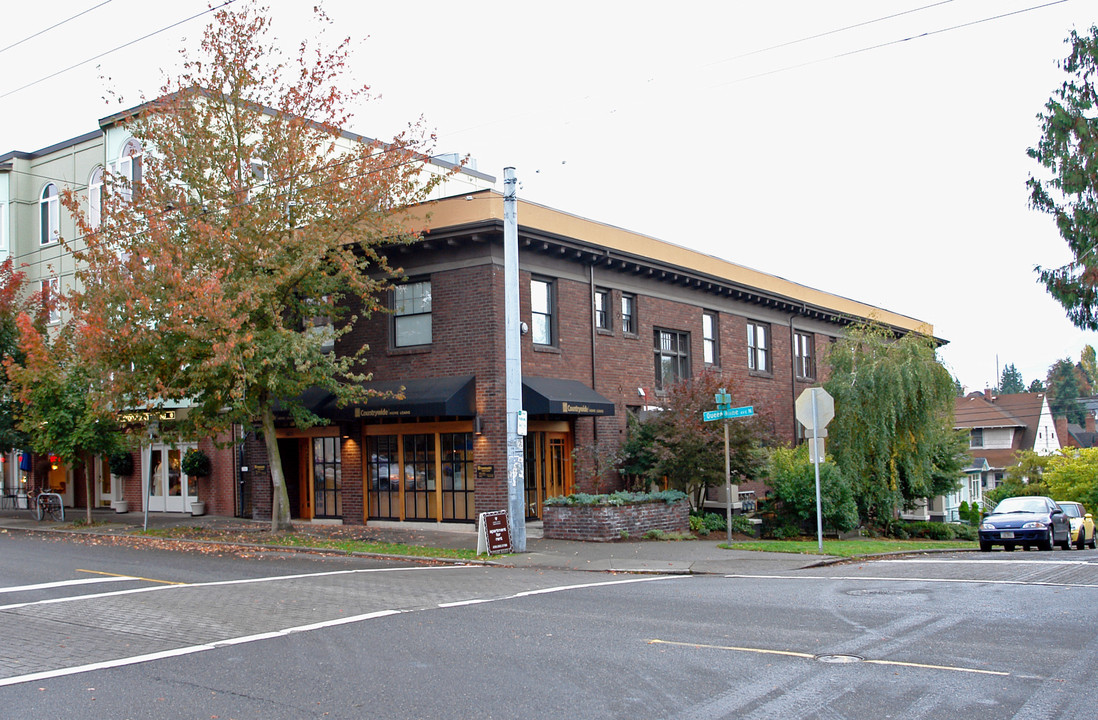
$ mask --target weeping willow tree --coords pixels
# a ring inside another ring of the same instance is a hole
[[[835,417],[828,427],[830,453],[851,482],[862,521],[879,527],[889,524],[901,507],[911,507],[916,500],[955,491],[963,474],[965,445],[953,429],[954,386],[950,374],[936,359],[933,338],[911,333],[898,340],[883,327],[857,326],[829,352],[830,377],[825,386],[834,399]]]

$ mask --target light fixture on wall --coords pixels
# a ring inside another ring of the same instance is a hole
[[[483,425],[482,418],[478,415],[473,417],[473,431],[475,435],[480,436],[483,434]]]

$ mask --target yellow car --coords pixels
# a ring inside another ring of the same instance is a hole
[[[1096,549],[1095,526],[1092,514],[1086,511],[1082,503],[1065,501],[1057,503],[1061,508],[1070,521],[1071,532],[1070,539],[1077,549],[1083,549],[1086,545],[1092,549]]]

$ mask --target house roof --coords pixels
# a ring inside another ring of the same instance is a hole
[[[954,428],[1005,428],[1026,427],[1026,423],[1012,412],[1011,408],[999,401],[1009,396],[998,396],[989,401],[982,394],[974,393],[966,397],[955,398],[954,423]]]
[[[933,337],[933,325],[924,321],[816,289],[645,235],[587,219],[535,203],[519,200],[517,213],[521,246],[561,254],[566,252],[606,267],[646,273],[668,281],[788,311],[798,312],[832,322],[845,323],[868,320],[882,324],[902,334],[914,332]],[[449,234],[472,233],[502,228],[504,213],[504,196],[492,189],[426,203],[410,212],[409,223],[413,229],[444,237]],[[947,341],[935,338],[941,345]]]

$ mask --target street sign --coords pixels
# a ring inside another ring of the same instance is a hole
[[[754,416],[753,406],[743,406],[745,407],[729,408],[703,412],[703,421],[707,422],[718,420]]]
[[[813,414],[813,395],[816,399],[816,411],[819,423],[819,428],[824,428],[834,417],[834,401],[831,395],[821,387],[806,388],[798,397],[795,403],[796,419],[806,428],[810,430],[814,427]]]
[[[506,511],[481,512],[478,527],[478,555],[485,551],[489,554],[495,554],[511,552],[511,542]]]

